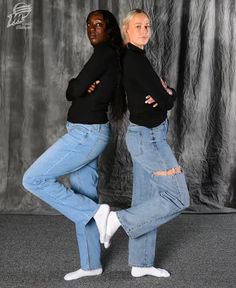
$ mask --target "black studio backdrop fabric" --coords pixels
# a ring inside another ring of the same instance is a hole
[[[86,36],[85,20],[88,13],[96,9],[107,9],[113,12],[119,21],[133,8],[144,8],[152,16],[153,36],[147,48],[147,54],[159,75],[178,91],[178,98],[174,108],[169,114],[169,142],[185,172],[191,197],[191,206],[188,211],[202,213],[223,213],[236,211],[236,77],[235,72],[236,62],[236,8],[235,0],[151,0],[142,1],[48,0],[0,0],[0,27],[1,31],[0,50],[1,69],[0,73],[1,85],[0,126],[0,213],[56,213],[51,208],[24,189],[21,184],[23,173],[35,159],[61,136],[65,133],[66,116],[69,105],[65,99],[65,91],[69,79],[78,73],[91,54],[92,50]],[[99,163],[100,179],[99,183],[100,201],[119,207],[129,207],[132,187],[132,164],[124,140],[128,121],[127,117],[122,122],[112,124],[112,138]],[[23,13],[18,4],[25,3]],[[60,179],[67,185],[67,178]]]

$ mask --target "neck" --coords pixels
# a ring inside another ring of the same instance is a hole
[[[144,49],[144,45],[138,45],[134,43],[131,41],[130,42],[130,43],[139,48],[143,50]]]

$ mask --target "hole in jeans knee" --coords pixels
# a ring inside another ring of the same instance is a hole
[[[154,172],[153,173],[154,176],[173,176],[171,175],[179,174],[183,172],[181,167],[179,166],[176,167],[171,169],[165,170],[158,170]]]

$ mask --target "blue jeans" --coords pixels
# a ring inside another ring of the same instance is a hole
[[[109,124],[76,124],[67,122],[67,133],[38,158],[26,172],[23,178],[23,184],[25,188],[38,197],[60,212],[75,223],[77,239],[79,247],[81,268],[85,270],[89,270],[101,268],[101,255],[99,237],[99,233],[93,217],[99,207],[98,201],[97,184],[98,179],[97,168],[97,163],[98,157],[103,151],[107,145],[109,138],[110,131]],[[57,181],[59,176],[69,174],[71,186],[71,189]]]
[[[189,206],[189,194],[184,175],[183,173],[175,173],[168,175],[156,176],[158,171],[166,172],[173,168],[179,167],[176,159],[171,149],[166,141],[168,126],[167,120],[158,126],[153,128],[148,128],[130,123],[126,137],[126,141],[133,163],[133,191],[131,208],[117,212],[118,219],[129,237],[129,266],[148,267],[153,266],[155,255],[157,227],[169,221],[181,213],[181,211]]]

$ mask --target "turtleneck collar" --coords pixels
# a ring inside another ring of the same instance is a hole
[[[127,45],[127,48],[136,52],[137,52],[141,54],[145,54],[145,49],[142,49],[134,45],[129,42]]]
[[[95,49],[99,47],[107,46],[111,46],[111,41],[110,40],[106,40],[106,41],[99,43],[95,45],[93,45],[91,46]]]

